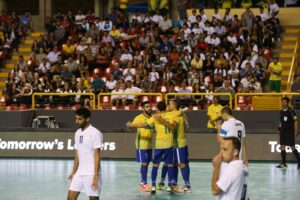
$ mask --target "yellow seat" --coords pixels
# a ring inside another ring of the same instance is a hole
[[[280,110],[281,108],[281,96],[254,96],[252,100],[252,105],[254,110]]]

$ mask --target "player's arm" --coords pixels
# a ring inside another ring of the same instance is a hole
[[[248,161],[246,147],[246,142],[245,138],[243,138],[241,139],[242,147],[242,158],[245,165],[248,166]]]
[[[223,192],[219,187],[218,188],[217,182],[219,179],[220,173],[221,157],[219,153],[218,155],[214,157],[213,162],[213,173],[211,181],[211,190],[213,195],[218,195]]]
[[[94,148],[94,175],[93,180],[92,187],[95,191],[98,187],[98,181],[100,177],[99,177],[100,161],[101,156],[100,152],[100,148],[96,148],[95,150]]]
[[[174,123],[169,122],[162,117],[162,116],[158,114],[159,115],[157,115],[152,116],[160,123],[164,125],[166,127],[171,130],[173,130],[177,127],[177,123],[173,122]]]
[[[126,126],[129,128],[146,128],[147,126],[147,124],[145,123],[133,123],[129,121],[129,122],[126,123]]]
[[[184,108],[179,110],[181,113],[182,114],[183,114],[187,113],[190,109],[187,107]]]
[[[78,152],[76,149],[74,153],[74,158],[73,169],[71,175],[67,178],[71,180],[77,171],[79,165]]]

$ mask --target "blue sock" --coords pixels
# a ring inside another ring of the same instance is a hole
[[[189,176],[190,172],[189,167],[185,166],[184,168],[181,168],[181,171],[184,182],[185,182],[185,186],[188,188],[190,188]]]
[[[146,166],[142,165],[141,168],[141,183],[147,184],[147,178],[148,166]]]
[[[153,165],[151,176],[152,182],[152,186],[156,186],[156,181],[158,169],[158,167],[154,167]]]
[[[168,167],[168,186],[172,186],[174,181],[174,167],[172,166],[170,167]]]
[[[178,165],[174,166],[174,183],[177,184],[178,182],[178,166],[176,166]]]
[[[168,166],[167,165],[163,165],[162,169],[161,178],[161,182],[164,182],[165,180],[165,178],[167,174],[168,170]]]

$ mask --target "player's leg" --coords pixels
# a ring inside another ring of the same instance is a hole
[[[174,183],[174,148],[172,147],[170,148],[164,149],[164,155],[163,160],[168,166],[168,184],[167,191],[172,191],[172,187]]]
[[[183,179],[185,183],[184,191],[189,192],[191,192],[190,179],[190,169],[188,165],[188,150],[187,146],[185,147],[176,149],[178,157],[179,164],[179,168],[180,168]]]
[[[162,168],[161,176],[161,180],[157,187],[157,190],[162,190],[163,186],[164,188],[165,183],[164,183],[168,170],[168,166],[165,162]]]
[[[69,189],[68,194],[67,200],[77,200],[78,196],[79,196],[80,192],[70,190]]]
[[[285,151],[286,145],[281,144],[280,148],[281,152],[281,157],[282,161],[281,162],[277,167],[278,168],[286,168],[287,167],[286,162],[286,149]]]
[[[298,167],[296,168],[300,169],[300,157],[298,152],[296,148],[294,147],[296,146],[291,146],[292,151],[297,161]]]
[[[150,191],[151,189],[151,187],[147,185],[147,176],[149,163],[152,159],[152,149],[141,150],[139,149],[137,153],[138,157],[137,158],[141,164],[141,170],[140,168],[141,178],[140,189],[143,191]]]
[[[151,192],[154,193],[156,192],[156,184],[157,174],[159,166],[160,163],[162,159],[163,153],[162,149],[155,149],[154,152],[153,164],[151,176],[152,181],[152,185]]]
[[[92,200],[99,200],[99,198],[101,190],[102,183],[101,182],[101,176],[99,176],[100,178],[98,180],[96,188],[93,188],[92,185],[94,180],[94,176],[85,176],[83,177],[84,185],[84,190],[87,196],[89,196],[89,199]]]

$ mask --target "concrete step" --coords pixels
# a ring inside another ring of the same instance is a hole
[[[292,53],[279,53],[279,57],[282,58],[293,58],[294,54]]]
[[[289,76],[290,71],[283,70],[282,73],[282,77],[287,76]]]
[[[0,78],[7,78],[8,74],[7,72],[0,72]]]
[[[42,32],[33,32],[33,34],[32,32],[30,36],[33,37],[39,37],[40,35],[44,35],[44,33]]]
[[[19,46],[19,50],[21,48],[30,48],[31,50],[32,45],[30,44],[22,44],[22,42]]]
[[[283,45],[282,44],[280,48],[282,49],[280,50],[294,50],[295,48],[295,44],[284,44]]]
[[[285,33],[290,34],[299,34],[300,29],[296,28],[287,28],[286,30],[285,28]]]
[[[279,42],[278,43],[278,47],[281,47],[285,45],[291,45],[295,46],[295,41],[284,41],[283,39]]]
[[[286,33],[288,32],[285,33],[281,36],[286,37],[298,37],[299,36],[299,32],[293,33]]]
[[[0,82],[0,87],[5,87],[6,85],[5,81],[3,82],[4,81]]]
[[[293,55],[294,49],[295,48],[291,49],[286,49],[280,48],[278,51],[278,53],[292,53]]]
[[[287,66],[290,67],[291,65],[291,61],[289,62],[283,61],[285,62],[281,62],[281,63],[283,66]]]
[[[292,58],[281,58],[280,57],[279,62],[283,63],[284,62],[292,62]]]
[[[29,47],[20,47],[19,49],[19,53],[31,53],[31,48]]]
[[[283,38],[283,42],[284,41],[296,42],[297,40],[297,36],[284,36]],[[26,42],[26,41],[25,40],[25,42]]]
[[[11,69],[7,68],[1,68],[1,72],[3,72],[7,73],[11,71]]]
[[[5,63],[5,68],[8,69],[13,69],[15,64],[11,63],[7,63],[6,65]]]
[[[12,58],[13,61],[18,61],[19,57],[19,55],[13,55]],[[27,60],[29,60],[30,56],[31,55],[23,55],[24,57],[25,62]]]
[[[32,39],[26,39],[24,43],[27,44],[32,45],[34,40]]]

